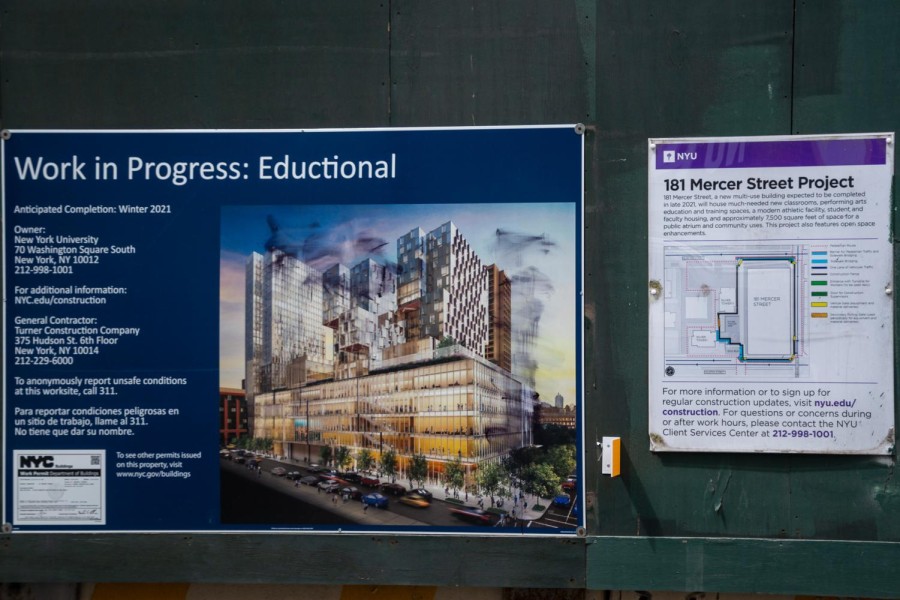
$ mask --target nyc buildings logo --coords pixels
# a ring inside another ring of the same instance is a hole
[[[19,468],[37,468],[41,467],[46,468],[50,468],[54,467],[54,456],[39,456],[23,455],[19,457]]]

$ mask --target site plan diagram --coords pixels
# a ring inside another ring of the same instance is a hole
[[[809,348],[805,341],[810,312],[797,301],[807,293],[813,268],[809,248],[803,245],[720,247],[671,247],[666,250],[664,291],[665,311],[665,358],[667,374],[684,376],[721,375],[754,377],[783,376],[799,377],[809,373]]]

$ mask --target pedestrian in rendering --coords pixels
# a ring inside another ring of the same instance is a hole
[[[363,510],[365,514],[366,513],[368,508],[368,504],[365,504],[364,502],[364,506]]]
[[[332,496],[332,502],[335,506],[336,505],[337,495],[335,494],[333,495]]]

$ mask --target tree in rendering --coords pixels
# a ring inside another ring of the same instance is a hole
[[[476,474],[476,478],[478,485],[482,492],[490,496],[491,502],[491,506],[495,506],[495,496],[503,496],[503,482],[506,476],[504,470],[500,464],[496,463],[486,463],[478,467]]]
[[[256,437],[251,440],[249,444],[249,449],[255,451],[255,452],[270,453],[274,447],[274,439],[266,437]]]
[[[534,443],[541,446],[548,447],[567,444],[575,444],[575,430],[561,425],[553,424],[544,424],[535,428],[534,433]]]
[[[363,471],[367,471],[371,469],[375,461],[371,451],[368,449],[364,448],[359,450],[356,457],[358,470]]]
[[[560,489],[561,480],[554,471],[553,467],[547,463],[536,463],[523,468],[521,480],[523,490],[527,493],[543,498],[551,498],[557,494]]]
[[[507,486],[509,490],[522,487],[522,482],[524,470],[530,465],[538,461],[541,454],[541,449],[533,447],[522,447],[514,450],[508,455],[501,459],[501,464],[502,470],[507,479]]]
[[[382,452],[380,463],[381,470],[385,476],[390,478],[391,482],[395,482],[395,477],[397,466],[397,462],[396,453],[391,448]]]
[[[453,337],[449,336],[445,336],[438,342],[437,348],[441,348],[450,347],[456,345],[457,341]]]
[[[408,475],[410,483],[410,488],[414,487],[413,482],[417,483],[419,487],[423,486],[427,476],[427,458],[422,454],[417,453],[412,456],[408,471]]]
[[[320,448],[320,457],[323,465],[328,466],[331,462],[333,458],[333,451],[331,446],[325,445]]]
[[[465,482],[465,469],[459,455],[452,461],[446,464],[445,479],[448,487],[454,490],[454,496],[458,496],[458,490],[464,486]]]
[[[350,450],[345,446],[341,445],[335,450],[334,455],[335,463],[338,469],[343,470],[351,463],[352,459]]]
[[[546,463],[550,465],[558,477],[563,480],[571,474],[576,467],[575,450],[574,446],[569,444],[550,447],[545,457]]]

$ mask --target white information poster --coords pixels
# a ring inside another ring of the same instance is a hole
[[[890,234],[894,134],[649,140],[649,438],[652,451],[697,451],[872,454],[891,453],[894,443],[894,383],[892,249]]]
[[[56,450],[14,450],[14,496],[15,522],[21,524],[88,525],[105,525],[105,450],[60,451]]]

